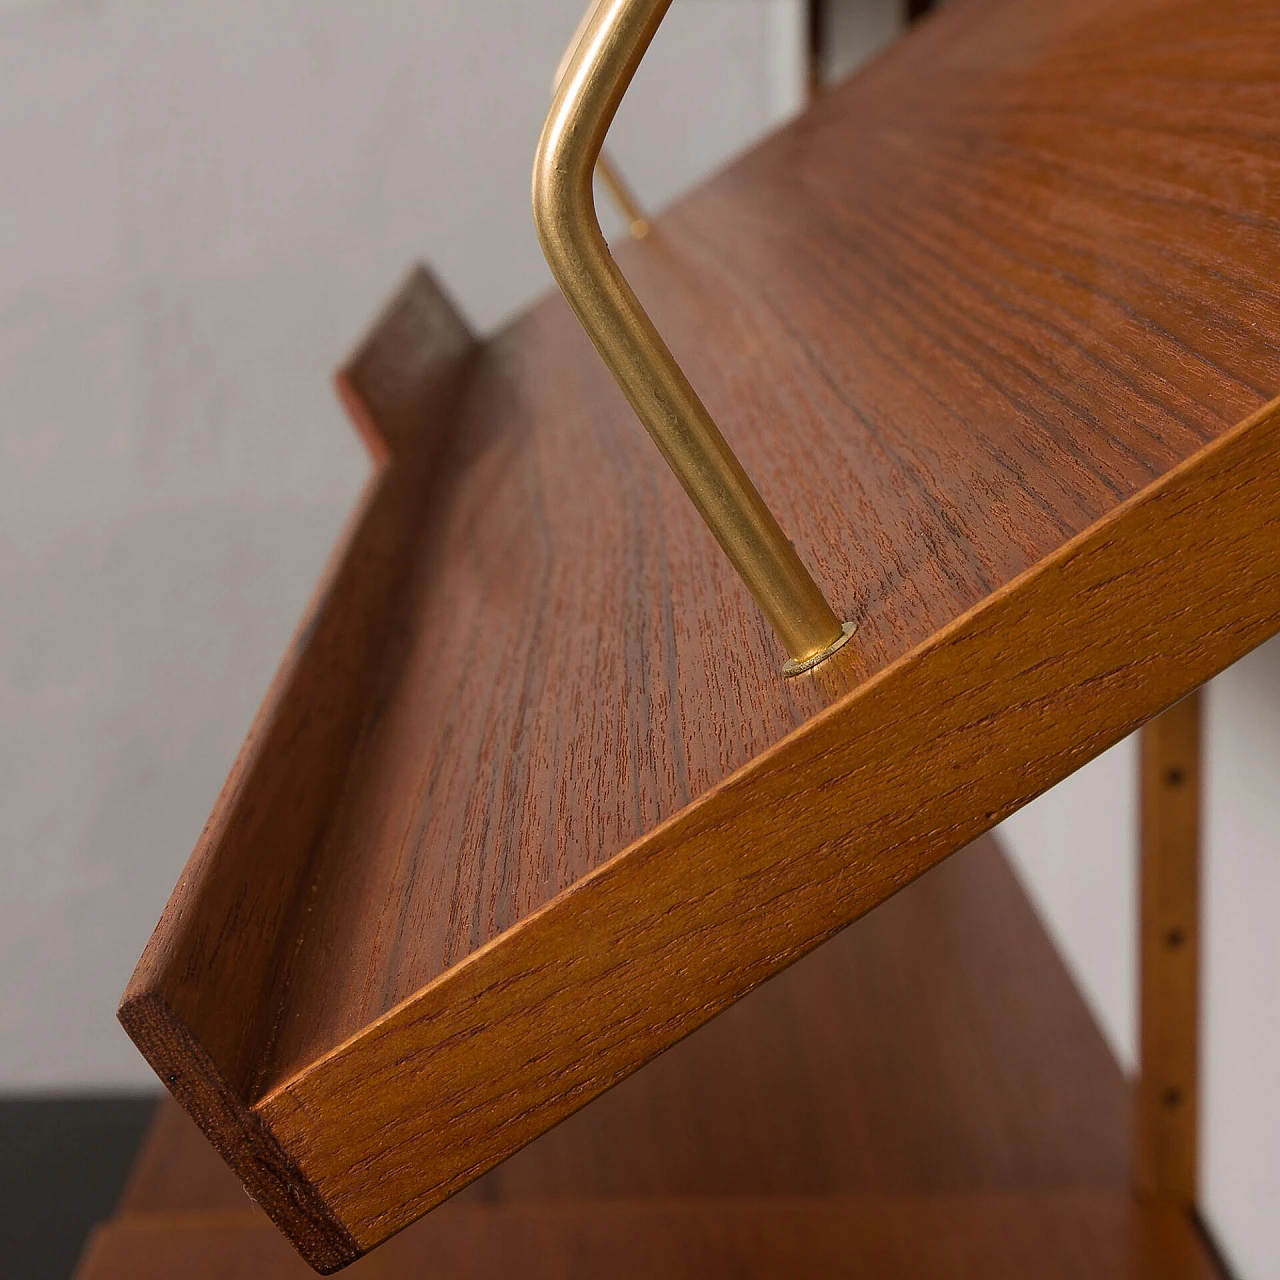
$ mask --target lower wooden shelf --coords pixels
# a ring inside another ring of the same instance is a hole
[[[459,1280],[576,1280],[685,1279],[858,1275],[906,1280],[996,1280],[1212,1280],[1220,1275],[1186,1219],[1174,1210],[1144,1209],[1122,1192],[1063,1192],[887,1198],[865,1197],[618,1201],[602,1204],[567,1203],[461,1207],[428,1219],[391,1241],[385,1250],[356,1264],[361,1278],[389,1280],[430,1275]],[[312,1273],[270,1223],[250,1215],[129,1217],[110,1225],[96,1240],[80,1280],[222,1280],[232,1276],[266,1280],[301,1280]]]
[[[1221,1275],[1187,1215],[1137,1202],[1130,1188],[1131,1092],[998,849],[984,838],[500,1166],[354,1267],[364,1277],[676,1277],[833,1275],[1040,1280],[1206,1280]],[[99,1230],[80,1267],[78,1280],[304,1277],[310,1272],[176,1105],[164,1103],[115,1220]]]

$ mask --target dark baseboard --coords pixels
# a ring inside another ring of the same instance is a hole
[[[0,1258],[0,1273],[15,1280],[69,1280],[90,1228],[111,1216],[157,1101],[154,1096],[53,1096],[32,1099],[0,1098]]]

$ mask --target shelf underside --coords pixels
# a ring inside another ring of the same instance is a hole
[[[1242,5],[970,0],[951,6],[853,81],[658,220],[654,236],[618,256],[656,322],[838,611],[859,621],[856,640],[810,676],[784,682],[775,643],[559,298],[550,298],[488,343],[476,344],[425,273],[415,273],[339,381],[380,466],[122,1005],[122,1020],[158,1072],[307,1256],[329,1269],[356,1256],[441,1201],[1280,628],[1280,415],[1280,292],[1274,285],[1280,86],[1258,51],[1280,35],[1280,20]]]
[[[503,1277],[782,1277],[841,1274],[934,1280],[964,1276],[1021,1280],[1220,1280],[1185,1214],[1137,1204],[1126,1189],[1129,1091],[1005,863],[987,840],[980,842],[470,1187],[453,1201],[356,1266],[351,1275],[403,1280],[427,1274],[493,1280]],[[99,1233],[76,1279],[300,1280],[309,1272],[194,1128],[171,1104],[161,1111],[115,1221]]]

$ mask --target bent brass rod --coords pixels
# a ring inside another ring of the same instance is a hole
[[[853,629],[834,613],[612,259],[596,218],[591,177],[615,112],[672,0],[601,0],[591,14],[559,84],[538,147],[533,176],[533,213],[544,254],[564,295],[667,462],[781,640],[791,659],[784,668],[790,675],[815,665],[843,644]]]
[[[649,233],[649,223],[634,194],[618,168],[602,147],[594,170],[627,223],[630,234],[636,239],[644,239]],[[557,67],[553,82],[552,94],[553,98],[602,0],[593,0],[583,15],[566,50]]]
[[[607,153],[602,151],[596,166],[596,173],[618,209],[627,221],[629,233],[637,240],[646,238],[650,230],[649,223],[629,185]]]

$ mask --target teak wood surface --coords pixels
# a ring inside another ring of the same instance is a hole
[[[862,1280],[1155,1280],[1221,1278],[1187,1214],[1133,1200],[1126,1137],[1132,1092],[1029,903],[990,837],[983,838],[466,1189],[459,1196],[353,1267],[352,1280],[646,1277],[736,1278],[856,1275]],[[308,1271],[184,1114],[171,1102],[162,1105],[113,1222],[98,1231],[75,1280],[223,1280],[301,1280]]]
[[[1273,272],[1280,206],[1279,84],[1261,51],[1280,34],[1280,18],[1245,3],[965,0],[940,13],[857,77],[660,219],[651,238],[619,255],[645,304],[839,612],[860,622],[856,641],[810,676],[782,681],[779,650],[560,300],[549,298],[488,343],[475,343],[424,274],[416,273],[339,381],[381,465],[127,992],[120,1018],[154,1067],[309,1260],[331,1270],[385,1239],[1271,635],[1280,627],[1280,295]]]

